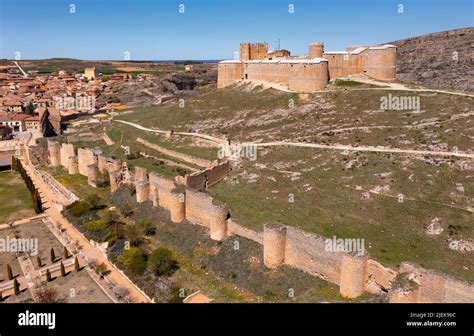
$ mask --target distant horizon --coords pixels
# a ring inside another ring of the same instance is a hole
[[[443,31],[473,27],[473,4],[471,0],[448,1],[444,0],[405,0],[401,3],[394,0],[327,1],[293,0],[274,0],[270,3],[263,0],[242,0],[235,2],[220,0],[117,0],[113,1],[74,0],[1,0],[0,5],[0,59],[43,60],[54,58],[68,58],[92,61],[127,61],[150,61],[213,60],[234,59],[241,42],[267,42],[270,49],[288,49],[294,55],[307,54],[309,42],[323,41],[326,50],[343,50],[350,45],[375,45]]]

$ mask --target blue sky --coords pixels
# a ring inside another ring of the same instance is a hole
[[[241,42],[268,42],[270,49],[276,48],[279,38],[281,47],[290,50],[295,55],[307,53],[307,44],[312,41],[324,41],[326,50],[343,50],[347,45],[376,44],[433,32],[473,26],[473,0],[284,0],[62,0],[0,0],[0,58],[14,58],[16,50],[20,52],[22,59],[35,59],[57,57],[67,57],[85,59],[124,59],[125,52],[129,52],[131,60],[150,59],[231,59]],[[398,4],[404,4],[404,14],[398,14]],[[69,13],[70,3],[75,5],[75,13]],[[185,4],[184,14],[179,12],[179,4]],[[294,4],[294,13],[289,13],[289,4]]]

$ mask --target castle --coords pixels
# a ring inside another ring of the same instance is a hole
[[[218,88],[226,87],[242,80],[256,80],[282,84],[287,86],[289,90],[297,92],[307,93],[323,89],[328,84],[329,80],[359,74],[364,74],[374,79],[389,82],[395,81],[396,69],[396,47],[392,45],[348,47],[345,51],[325,52],[323,43],[309,43],[309,55],[291,56],[288,50],[280,50],[268,51],[268,43],[241,43],[240,48],[240,60],[225,60],[218,63]]]

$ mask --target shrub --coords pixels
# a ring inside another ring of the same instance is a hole
[[[149,219],[142,219],[139,223],[138,221],[138,225],[143,233],[143,234],[147,235],[151,235],[155,234],[155,229],[153,225]]]
[[[147,267],[147,262],[146,257],[137,247],[132,247],[128,249],[124,249],[119,259],[130,271],[134,273],[139,275],[143,274]]]
[[[91,209],[96,209],[100,208],[101,204],[101,199],[97,194],[94,193],[86,195],[85,200],[89,205]]]
[[[136,246],[140,243],[143,233],[142,229],[136,224],[127,224],[124,229],[124,233],[126,238],[130,243],[131,245]]]
[[[179,267],[178,261],[174,259],[172,252],[168,249],[163,247],[159,247],[150,254],[148,260],[148,264],[151,269],[155,274],[159,276],[166,275],[170,275],[174,273]]]
[[[86,224],[86,230],[90,232],[95,232],[104,230],[107,226],[107,223],[101,219],[94,221],[92,221]]]
[[[118,214],[115,211],[109,210],[105,211],[104,211],[101,216],[101,220],[105,222],[107,224],[112,224],[117,222],[119,218]]]
[[[88,202],[82,201],[76,201],[65,208],[67,209],[67,210],[69,214],[75,217],[79,217],[85,214],[91,210],[91,209]]]
[[[125,217],[126,217],[130,216],[133,212],[133,210],[132,206],[128,203],[123,203],[123,204],[119,206],[119,210],[121,214]]]

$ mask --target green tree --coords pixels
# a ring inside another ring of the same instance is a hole
[[[87,195],[86,194],[85,200],[89,205],[91,209],[96,209],[100,208],[101,204],[101,200],[100,196],[94,193],[92,193]]]
[[[64,253],[64,259],[70,258],[69,257],[69,253],[66,247],[67,246],[64,246],[64,250],[63,255]]]
[[[136,224],[127,224],[124,229],[124,233],[126,238],[132,246],[138,246],[141,241],[143,234],[143,232],[140,227]]]
[[[159,276],[166,275],[170,275],[174,273],[179,267],[178,261],[174,259],[172,252],[168,249],[163,247],[159,247],[150,254],[148,258],[148,264],[150,268],[155,274]]]
[[[20,287],[19,283],[17,279],[14,279],[13,284],[14,289],[14,293],[15,295],[19,295],[20,291]]]
[[[119,260],[132,272],[139,275],[143,274],[147,267],[147,263],[146,256],[141,252],[139,248],[133,247],[128,248],[130,249],[124,249],[120,257],[119,255]]]
[[[153,225],[149,219],[142,219],[139,223],[138,221],[138,225],[141,231],[146,235],[150,235],[154,234],[155,230],[155,229]]]
[[[77,257],[76,255],[74,262],[74,268],[77,273],[80,269],[80,267],[79,262]]]

